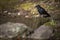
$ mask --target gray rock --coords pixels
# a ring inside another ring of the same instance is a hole
[[[33,34],[29,36],[28,37],[28,38],[39,39],[46,39],[50,38],[53,34],[53,29],[52,28],[48,26],[43,25],[41,26],[35,30]]]
[[[7,22],[8,23],[1,24],[0,27],[0,38],[11,38],[15,37],[19,34],[22,34],[23,33],[26,28],[27,30],[27,26],[26,25],[21,23],[17,23]]]

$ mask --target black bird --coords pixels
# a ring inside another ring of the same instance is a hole
[[[39,5],[34,6],[36,7],[40,15],[42,15],[44,17],[50,17],[50,15],[46,12],[48,11],[44,11],[46,10]]]

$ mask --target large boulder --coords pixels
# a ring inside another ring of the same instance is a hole
[[[26,25],[21,23],[17,23],[7,22],[8,23],[1,24],[0,27],[0,38],[4,39],[2,38],[6,39],[15,37],[20,34],[21,35],[24,31],[25,29],[26,31],[27,27]]]
[[[48,39],[53,36],[53,28],[49,26],[43,25],[41,26],[35,30],[33,34],[28,36],[28,38],[37,39]]]

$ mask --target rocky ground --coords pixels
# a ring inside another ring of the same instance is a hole
[[[60,3],[59,2],[55,2],[51,0],[47,1],[49,0],[41,1],[37,0],[39,1],[28,1],[21,4],[19,5],[22,5],[18,8],[16,8],[20,11],[16,12],[16,10],[14,11],[8,11],[10,12],[4,11],[2,14],[0,10],[0,25],[4,24],[8,22],[19,23],[23,23],[32,28],[35,29],[39,27],[42,25],[45,25],[43,24],[52,20],[49,18],[41,18],[38,14],[38,13],[35,9],[34,7],[35,5],[39,4],[40,5],[44,8],[45,8],[47,12],[51,15],[53,19],[56,23],[55,27],[56,31],[54,37],[53,36],[54,40],[60,40],[60,10],[59,6],[60,8]],[[39,31],[36,33],[35,31],[36,35]],[[47,24],[50,26],[48,23]],[[33,6],[31,6],[32,4]],[[39,30],[41,30],[40,28]],[[32,11],[32,9],[33,9],[33,10]],[[37,17],[37,15],[38,15],[38,16]],[[51,22],[51,24],[52,24],[52,23]],[[39,29],[37,29],[37,30],[38,30]],[[39,35],[40,35],[40,34],[39,33]],[[51,38],[51,40],[52,40],[52,39]],[[36,14],[36,13],[37,13],[37,14]]]

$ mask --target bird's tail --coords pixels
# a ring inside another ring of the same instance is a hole
[[[52,17],[49,15],[45,15],[47,16],[42,16],[46,18],[47,17]]]

